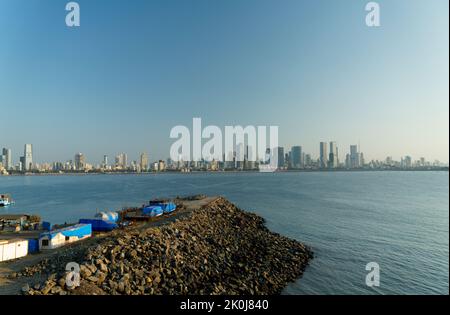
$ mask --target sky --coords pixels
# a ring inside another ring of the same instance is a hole
[[[22,154],[24,143],[33,143],[35,162],[72,160],[76,152],[84,152],[88,162],[98,163],[105,154],[111,157],[126,151],[131,159],[137,159],[139,152],[148,151],[151,160],[166,159],[174,139],[170,139],[170,130],[178,124],[192,128],[192,118],[201,116],[203,125],[216,125],[223,129],[227,125],[279,125],[279,143],[284,146],[302,145],[304,151],[318,157],[320,141],[337,141],[341,161],[351,145],[359,143],[366,160],[406,156],[449,162],[449,0],[409,0],[379,1],[381,27],[368,27],[365,23],[367,0],[139,0],[79,0],[81,27],[66,27],[66,0],[0,0],[0,147],[11,147],[15,163]]]

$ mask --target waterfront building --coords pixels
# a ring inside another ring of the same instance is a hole
[[[72,226],[43,233],[39,237],[39,249],[41,250],[52,249],[64,246],[69,244],[75,242],[91,237],[92,233],[92,224],[77,224]]]
[[[245,168],[250,170],[255,169],[256,164],[255,166],[256,157],[254,154],[252,146],[247,145],[246,147],[245,162],[246,160],[245,167]]]
[[[406,157],[402,158],[401,165],[402,168],[411,168],[412,166],[412,160],[411,156],[404,156]]]
[[[122,169],[126,169],[128,165],[127,156],[127,154],[125,153],[121,153],[117,155],[115,159],[115,164],[116,168]]]
[[[358,146],[356,145],[351,145],[350,148],[350,168],[358,168],[361,166],[360,163],[360,155],[358,151]]]
[[[158,171],[165,171],[165,161],[161,160],[159,160],[158,165]]]
[[[141,153],[140,158],[140,163],[139,163],[141,171],[146,171],[148,170],[149,162],[149,158],[147,153],[145,152],[143,153]]]
[[[310,154],[305,154],[304,157],[304,166],[307,167],[311,167],[312,165],[312,158]]]
[[[5,148],[3,148],[2,153],[3,158],[2,160],[3,166],[4,166],[6,170],[11,170],[13,167],[12,156],[11,149]]]
[[[107,168],[108,166],[108,156],[106,155],[103,156],[103,161],[102,166],[103,168]]]
[[[320,155],[319,160],[320,168],[326,168],[328,164],[328,156],[327,143],[325,142],[320,142]]]
[[[302,147],[300,146],[293,146],[291,149],[291,167],[295,169],[303,168],[303,158]]]
[[[277,167],[280,168],[284,168],[285,161],[284,148],[282,147],[276,147],[274,150],[273,154],[275,155],[276,153],[277,157]]]
[[[28,255],[28,240],[24,239],[10,239],[6,240],[0,240],[0,262],[12,260],[24,257]]]
[[[33,151],[32,144],[25,144],[24,149],[23,164],[23,169],[24,171],[28,171],[32,169],[33,157]]]
[[[244,144],[242,143],[238,143],[235,148],[235,168],[241,170],[244,168],[245,156],[244,148]]]
[[[328,167],[331,168],[335,168],[338,166],[337,155],[337,147],[335,142],[333,141],[332,140],[329,144],[329,151]]]
[[[75,164],[75,170],[85,170],[86,164],[86,162],[85,157],[83,153],[78,153],[76,154],[75,155],[75,160],[74,158]]]

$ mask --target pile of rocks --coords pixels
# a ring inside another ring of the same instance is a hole
[[[23,291],[27,294],[160,294],[277,294],[289,283],[301,276],[313,254],[308,247],[296,241],[271,232],[265,227],[263,219],[253,214],[242,211],[225,199],[219,198],[206,206],[172,223],[155,228],[128,230],[104,241],[88,250],[80,264],[81,285],[74,289],[66,288],[66,273],[52,274],[45,283],[32,286]]]

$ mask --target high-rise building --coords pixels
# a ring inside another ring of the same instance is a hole
[[[108,156],[106,155],[103,156],[103,161],[102,165],[104,168],[108,167]]]
[[[327,143],[325,142],[320,142],[320,156],[319,160],[320,164],[320,168],[326,168],[328,164],[328,158]]]
[[[277,167],[279,168],[283,168],[285,163],[284,147],[278,147],[273,151],[275,151],[274,154],[277,154],[278,161],[277,162]]]
[[[248,145],[246,146],[245,159],[246,163],[245,164],[245,168],[248,169],[253,169],[257,166],[255,164],[256,158],[255,154],[254,156],[253,147]]]
[[[329,144],[330,146],[329,150],[330,149],[328,162],[328,166],[329,168],[333,168],[337,167],[337,147],[335,142],[333,141],[332,140]]]
[[[149,159],[148,154],[144,152],[145,153],[141,153],[140,158],[140,165],[141,171],[147,171],[149,166]]]
[[[86,166],[86,164],[85,157],[83,153],[77,153],[76,152],[74,161],[75,165],[75,169],[78,170],[84,170]]]
[[[312,159],[310,154],[306,154],[304,158],[304,164],[307,168],[308,167],[312,166]]]
[[[11,149],[5,148],[3,148],[2,152],[3,158],[4,156],[2,163],[3,161],[3,165],[6,170],[11,170],[13,167],[12,158]]]
[[[122,169],[126,169],[128,165],[127,159],[127,155],[126,153],[122,153],[118,155],[117,155],[115,159],[115,166]]]
[[[412,160],[411,156],[404,156],[406,157],[402,158],[401,162],[401,166],[404,168],[411,168],[412,166]]]
[[[235,149],[235,163],[236,161],[235,167],[238,169],[243,169],[244,167],[245,158],[244,145],[243,143],[237,143]]]
[[[33,161],[33,153],[32,144],[25,144],[24,148],[23,165],[23,170],[27,171],[30,170],[31,170]]]
[[[360,155],[358,151],[358,146],[356,145],[351,145],[350,148],[350,168],[359,168],[360,166]]]
[[[300,146],[293,146],[291,149],[291,164],[292,168],[296,169],[303,168],[303,158],[302,147]]]

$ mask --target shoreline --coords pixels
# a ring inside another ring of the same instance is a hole
[[[201,294],[244,294],[248,295],[273,294],[280,294],[287,284],[300,278],[313,255],[310,248],[299,242],[280,235],[267,229],[263,218],[240,209],[223,197],[207,197],[197,200],[184,199],[181,210],[166,218],[137,225],[86,240],[55,251],[46,252],[24,259],[0,264],[0,293],[15,294],[22,292],[29,295],[56,294]],[[77,262],[81,268],[81,286],[72,290],[65,285],[65,264],[71,261]]]
[[[4,175],[0,175],[0,178],[5,177],[51,176],[76,176],[103,175],[107,176],[118,175],[131,175],[146,176],[168,174],[180,174],[184,175],[195,174],[253,174],[260,173],[267,174],[267,172],[260,172],[257,170],[228,170],[226,171],[192,171],[188,172],[174,171],[150,172],[82,172],[52,173],[25,173]],[[269,172],[269,174],[286,173],[331,173],[376,172],[448,172],[450,168],[446,167],[431,169],[336,169],[332,170],[328,169],[314,169],[308,170],[304,169],[300,170],[278,170],[274,172]]]

